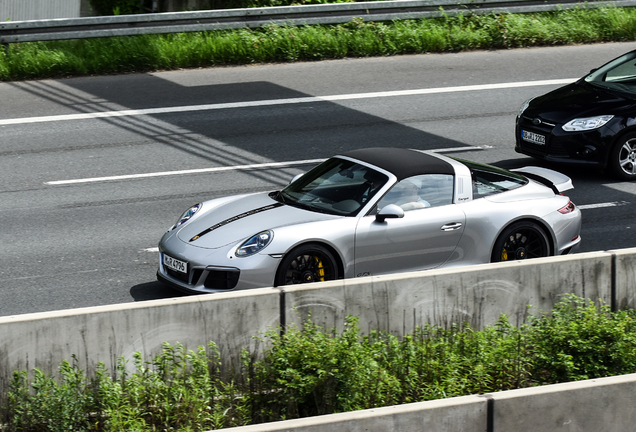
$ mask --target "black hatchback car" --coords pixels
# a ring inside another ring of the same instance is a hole
[[[586,76],[573,83],[527,101],[522,106],[516,119],[516,151],[531,156],[549,161],[585,165],[601,168],[623,180],[636,180],[636,50],[625,54],[592,71]]]

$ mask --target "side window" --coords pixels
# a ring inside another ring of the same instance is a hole
[[[501,173],[476,169],[472,169],[473,191],[473,198],[475,199],[494,194],[514,189],[525,184],[524,180],[519,178],[509,176]]]
[[[633,60],[623,63],[623,64],[612,69],[607,72],[605,77],[605,81],[611,82],[612,81],[619,81],[627,79],[633,80],[636,75],[636,66]]]
[[[453,176],[440,174],[427,174],[407,178],[399,182],[391,188],[379,202],[376,208],[380,209],[389,204],[395,204],[407,211],[450,204],[453,202]]]

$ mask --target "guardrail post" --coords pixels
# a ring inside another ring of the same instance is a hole
[[[494,405],[495,401],[491,395],[487,395],[487,420],[486,431],[489,432],[494,432],[494,409],[495,409]]]
[[[279,310],[280,316],[280,336],[283,336],[285,334],[286,322],[286,299],[285,295],[286,293],[284,289],[280,289],[279,305],[280,311]]]
[[[618,309],[617,288],[617,257],[615,253],[612,253],[611,258],[611,272],[610,303],[611,311],[615,313]]]

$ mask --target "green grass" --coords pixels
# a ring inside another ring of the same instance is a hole
[[[243,368],[223,379],[220,373],[221,359],[214,343],[188,352],[181,346],[164,345],[162,354],[146,363],[138,352],[134,357],[134,372],[127,371],[125,358],[120,359],[116,372],[111,376],[102,364],[91,378],[74,363],[62,362],[57,380],[37,370],[15,372],[7,398],[3,431],[199,431],[414,402],[624,374],[636,372],[636,310],[611,312],[608,306],[569,296],[560,302],[550,314],[537,314],[520,328],[511,326],[506,316],[482,331],[456,325],[446,328],[427,325],[402,338],[383,332],[361,333],[356,318],[348,317],[342,333],[324,329],[307,320],[302,327],[288,326],[282,335],[278,328],[261,336],[269,348],[263,353],[242,352]]]
[[[636,8],[618,8],[609,7],[600,9],[579,9],[533,14],[516,14],[466,15],[433,19],[407,20],[382,23],[366,22],[361,18],[355,18],[349,23],[330,26],[268,26],[263,28],[162,35],[148,35],[78,40],[10,44],[6,50],[0,52],[0,80],[4,81],[58,77],[110,74],[258,63],[308,61],[353,57],[386,56],[401,54],[450,52],[479,49],[495,49],[636,40]]]

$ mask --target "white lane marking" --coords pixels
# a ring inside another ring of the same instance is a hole
[[[157,247],[153,247],[149,248],[146,248],[142,250],[142,252],[157,253],[159,252],[159,248]]]
[[[104,177],[64,180],[50,181],[43,183],[47,185],[60,185],[90,183],[138,179],[142,178],[159,177],[179,175],[220,172],[227,171],[232,171],[256,169],[271,168],[284,168],[298,165],[317,164],[324,161],[326,159],[312,159],[306,160],[243,165],[216,167],[186,170],[158,172]],[[436,153],[440,153],[464,151],[471,151],[492,148],[492,146],[468,146],[462,147],[434,149],[429,151]]]
[[[467,151],[482,150],[491,149],[495,147],[487,145],[477,146],[468,146],[468,145],[463,147],[445,148],[426,150],[427,152],[436,153],[445,153],[456,152]]]
[[[600,208],[613,207],[623,206],[629,204],[628,202],[624,201],[619,201],[617,202],[610,202],[593,204],[583,205],[577,205],[578,208],[583,210]]]
[[[110,181],[135,179],[153,177],[159,177],[176,175],[217,172],[266,168],[281,168],[297,165],[320,163],[325,159],[314,159],[308,160],[281,162],[277,162],[257,164],[230,166],[217,167],[197,169],[173,171],[160,172],[136,174],[91,178],[78,179],[54,181],[44,182],[48,185],[59,185]]]
[[[0,126],[7,125],[91,119],[147,115],[170,113],[211,110],[241,108],[271,106],[275,105],[308,103],[330,101],[339,101],[370,98],[377,98],[458,92],[492,90],[499,89],[568,84],[579,78],[561,79],[517,82],[475,85],[394,91],[377,92],[309,97],[240,102],[169,107],[129,110],[71,114],[9,119],[0,119]]]

